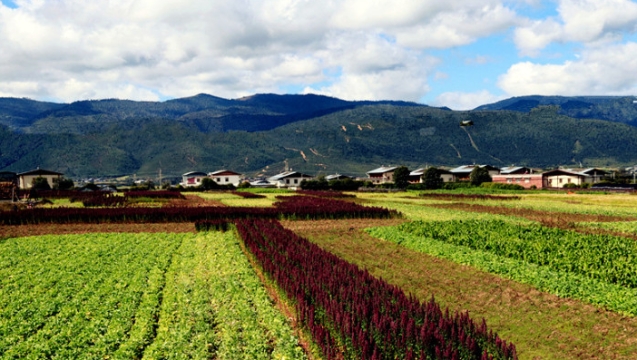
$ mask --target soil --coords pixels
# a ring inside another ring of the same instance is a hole
[[[379,221],[287,221],[281,223],[286,227],[309,239],[325,249],[368,270],[372,274],[400,287],[423,301],[428,301],[433,295],[440,305],[454,311],[469,311],[474,321],[485,317],[488,326],[506,340],[515,343],[520,359],[634,359],[637,352],[637,318],[629,318],[574,300],[561,298],[550,294],[541,292],[530,286],[512,281],[462,265],[410,250],[393,243],[374,238],[362,231],[363,227],[384,225]],[[392,220],[387,220],[386,225],[392,225]]]

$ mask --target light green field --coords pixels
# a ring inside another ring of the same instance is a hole
[[[240,359],[305,358],[286,320],[273,306],[257,276],[243,254],[233,233],[210,232],[195,234],[105,234],[49,236],[7,239],[0,244],[0,358],[28,358],[93,359],[98,358],[143,359],[193,358]]]

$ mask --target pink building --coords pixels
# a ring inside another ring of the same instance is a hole
[[[542,174],[512,174],[510,175],[492,175],[492,183],[514,184],[519,185],[527,189],[534,187],[538,189],[544,188],[544,178]]]

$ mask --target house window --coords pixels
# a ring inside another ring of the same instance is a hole
[[[228,182],[229,180],[230,179],[226,177],[225,180],[225,182]]]
[[[294,179],[294,183],[297,184],[298,183],[298,179]]]
[[[507,183],[512,183],[512,179],[510,178],[508,178],[507,181]]]
[[[219,182],[222,180],[220,178],[216,178],[216,181]]]
[[[571,183],[571,178],[569,178],[567,179],[568,183]]]
[[[516,178],[516,182],[519,183],[521,182],[521,178]]]
[[[559,180],[560,185],[562,183],[563,181],[563,180],[561,177]]]
[[[290,180],[288,179],[286,179],[286,184],[290,184]]]
[[[525,178],[524,181],[526,183],[530,183],[530,178]]]

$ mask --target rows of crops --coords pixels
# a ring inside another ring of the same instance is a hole
[[[55,208],[40,208],[15,211],[0,212],[0,225],[14,225],[48,223],[106,223],[129,222],[143,223],[180,222],[193,222],[202,220],[217,219],[257,218],[332,219],[363,218],[386,218],[399,215],[397,212],[378,207],[366,207],[350,202],[324,198],[300,196],[283,196],[278,199],[273,208],[229,207],[207,207],[189,208],[185,207],[171,208],[166,207],[160,208]]]
[[[418,221],[404,224],[394,228],[372,229],[368,231],[374,236],[393,241],[410,248],[470,265],[520,281],[561,296],[576,298],[626,314],[637,315],[637,244],[631,239],[607,235],[587,235],[575,232],[535,225],[518,225],[496,220],[452,220],[454,221],[431,222]]]
[[[244,256],[233,232],[189,234],[107,234],[52,236],[7,239],[0,244],[0,358],[168,358],[177,355],[184,358],[253,359],[285,358],[302,359],[304,355],[285,319],[272,305],[261,283]]]
[[[295,305],[300,321],[310,332],[326,358],[389,359],[516,359],[515,347],[503,341],[487,329],[485,323],[475,324],[467,314],[451,314],[443,310],[432,300],[424,304],[403,293],[400,289],[370,275],[366,272],[285,229],[277,221],[263,220],[242,220],[237,222],[237,228],[246,246],[255,257],[265,272],[271,276]]]

